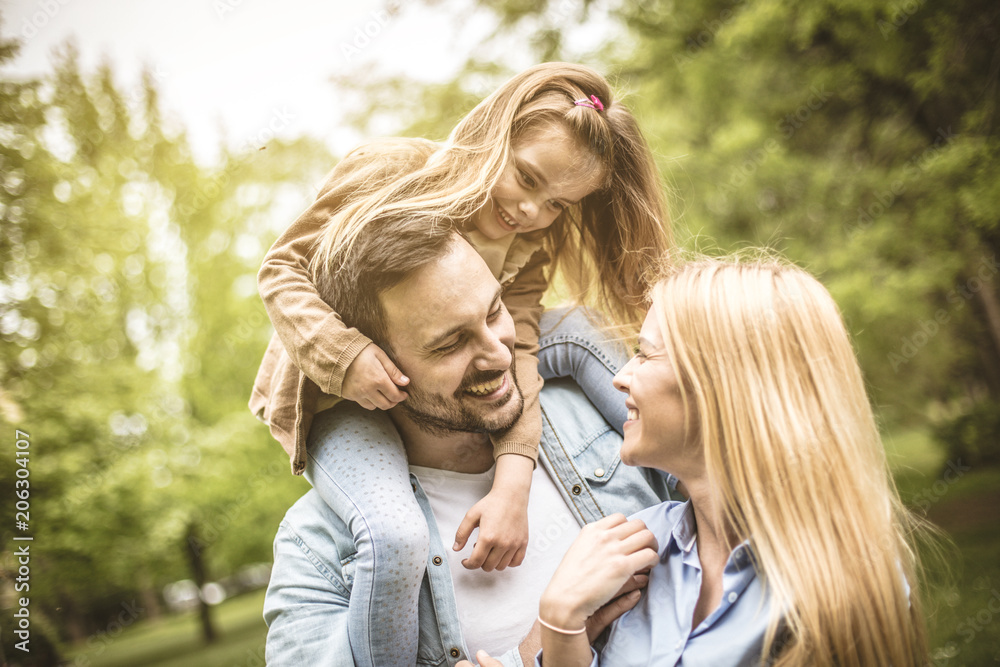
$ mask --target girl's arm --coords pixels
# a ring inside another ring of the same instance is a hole
[[[470,509],[457,530],[454,549],[461,551],[475,526],[479,525],[479,534],[474,551],[463,563],[469,569],[482,568],[487,571],[520,565],[526,552],[529,531],[527,513],[530,484],[542,431],[539,398],[542,380],[537,371],[538,359],[539,320],[544,309],[540,301],[547,287],[544,270],[549,261],[547,253],[538,250],[505,288],[502,300],[514,321],[516,333],[514,357],[515,370],[524,403],[521,417],[509,430],[493,437],[496,471],[491,492]]]
[[[355,150],[343,159],[328,176],[317,199],[276,241],[265,257],[258,275],[258,287],[267,312],[278,336],[294,364],[327,394],[341,396],[346,369],[371,341],[355,329],[348,327],[320,297],[311,277],[309,263],[323,227],[348,200],[389,182],[393,178],[421,167],[435,147],[432,141],[395,139],[376,142]]]

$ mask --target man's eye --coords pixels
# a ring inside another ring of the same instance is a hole
[[[446,354],[451,352],[457,350],[461,343],[461,340],[457,340],[457,341],[449,345],[436,349],[435,352],[439,354]]]

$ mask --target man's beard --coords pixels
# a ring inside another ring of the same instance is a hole
[[[511,384],[504,396],[489,404],[483,404],[477,399],[472,398],[465,392],[469,387],[496,380],[504,372],[478,372],[465,380],[452,396],[438,396],[412,386],[407,389],[409,397],[398,405],[419,428],[436,435],[445,435],[456,432],[477,433],[497,433],[509,429],[521,415],[523,408],[523,399],[517,381],[515,368],[513,363],[510,367]]]

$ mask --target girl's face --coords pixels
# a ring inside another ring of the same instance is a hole
[[[507,165],[487,204],[472,217],[475,227],[488,238],[496,240],[510,234],[535,231],[549,227],[564,209],[575,204],[598,188],[603,179],[603,168],[599,160],[560,124],[552,124],[527,133],[512,146],[512,159]]]
[[[627,465],[652,467],[677,474],[682,459],[693,452],[687,443],[684,407],[676,374],[666,353],[664,340],[654,305],[647,314],[640,333],[638,352],[614,378],[614,387],[627,394],[628,419],[624,425],[624,440],[621,450],[621,458]]]

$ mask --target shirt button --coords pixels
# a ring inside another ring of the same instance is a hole
[[[461,653],[459,649],[453,647],[453,648],[450,649],[449,653],[451,657],[456,658],[460,657]]]
[[[577,484],[572,487],[571,491],[573,495],[578,495],[582,492],[582,488],[581,486]]]
[[[680,640],[679,640],[675,647],[675,650],[680,650],[684,645],[684,640],[682,639]]]
[[[735,592],[730,592],[728,596],[728,601],[731,603],[735,603],[738,598],[738,594]]]
[[[435,556],[432,560],[433,564],[436,565],[441,565],[443,561],[441,557],[439,556]]]
[[[606,471],[602,468],[598,468],[594,471],[594,475],[599,478],[602,478],[605,474]]]

